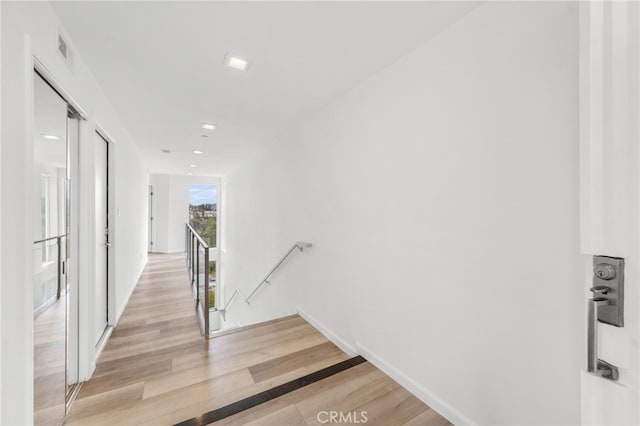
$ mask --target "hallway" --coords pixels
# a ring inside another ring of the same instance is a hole
[[[149,407],[148,389],[154,386],[154,379],[172,374],[174,367],[174,362],[189,354],[203,354],[204,342],[200,335],[185,268],[183,255],[153,255],[150,259],[120,319],[99,359],[92,379],[84,384],[66,420],[66,424],[117,424],[125,422],[136,423],[159,412],[153,407]],[[143,397],[147,388],[147,400]],[[155,391],[156,395],[164,393]]]
[[[206,414],[211,418],[212,411],[332,366],[350,358],[305,321],[296,315],[220,333],[207,343],[200,335],[182,253],[176,255],[152,255],[119,323],[100,357],[93,378],[85,383],[64,424],[70,425],[145,424],[150,425],[173,424]],[[448,423],[424,404],[366,361],[308,385],[297,383],[300,388],[226,418],[220,417],[223,424],[302,425],[319,424],[325,411],[352,412],[368,412],[368,424],[421,424],[440,425]]]
[[[365,423],[370,424],[543,425],[640,424],[640,18],[640,1],[523,1],[308,2],[48,1],[0,1],[1,70],[0,202],[0,425],[140,425]],[[50,307],[60,293],[66,306]]]

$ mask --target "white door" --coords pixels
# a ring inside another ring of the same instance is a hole
[[[594,297],[589,290],[592,284],[592,255],[600,255],[624,258],[624,325],[619,327],[601,323],[597,324],[598,340],[597,357],[617,367],[620,377],[616,380],[610,380],[591,373],[584,369],[581,374],[582,412],[582,423],[596,425],[640,424],[639,368],[640,306],[640,211],[638,207],[640,195],[639,157],[640,95],[640,7],[636,2],[585,2],[580,4],[580,106],[581,146],[580,150],[581,178],[580,222],[581,226],[581,253],[588,255],[586,265],[585,300]],[[587,329],[585,312],[585,335]]]
[[[96,240],[95,263],[94,314],[94,343],[97,345],[108,325],[108,270],[109,244],[108,189],[108,143],[98,133],[96,137],[95,156],[95,234]]]
[[[148,243],[148,252],[152,254],[154,247],[155,236],[154,215],[155,214],[154,191],[153,186],[150,185],[149,188],[149,205],[148,203],[149,214]]]

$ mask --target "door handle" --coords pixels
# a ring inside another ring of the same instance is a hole
[[[600,308],[609,304],[609,300],[601,297],[595,297],[588,301],[588,331],[587,354],[587,363],[588,371],[601,377],[613,380],[618,380],[618,368],[598,358],[598,312]]]
[[[111,247],[111,242],[109,241],[105,241],[104,246],[105,244],[106,249],[107,248]]]
[[[599,322],[619,327],[623,327],[624,285],[624,259],[605,256],[593,256],[593,287],[589,290],[594,293],[592,298],[588,302],[587,371],[596,375],[611,380],[617,380],[619,376],[618,368],[611,364],[598,358],[598,326]]]

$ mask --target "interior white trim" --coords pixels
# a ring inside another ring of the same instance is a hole
[[[109,239],[112,243],[112,247],[109,251],[108,262],[108,280],[107,284],[108,288],[108,325],[114,327],[118,319],[116,308],[117,290],[115,280],[117,274],[116,251],[118,247],[115,238],[117,227],[117,199],[116,195],[117,191],[116,184],[116,156],[114,151],[117,145],[114,139],[104,129],[100,124],[96,122],[95,127],[95,131],[108,145],[108,203]],[[96,360],[98,355],[96,353]]]
[[[358,342],[356,342],[356,346],[358,353],[364,357],[368,361],[393,379],[439,414],[455,425],[476,425],[477,423],[473,421],[458,410],[426,388],[415,381],[375,354],[367,348]]]
[[[82,107],[57,81],[53,75],[39,59],[34,55],[33,60],[34,68],[64,99],[67,103],[73,107],[83,120],[87,120],[88,115]]]
[[[2,235],[2,179],[0,173],[0,235]],[[0,301],[2,301],[2,264],[1,260],[3,259],[2,254],[2,249],[0,244]],[[2,400],[3,402],[2,393],[2,373],[0,368],[0,422],[2,419]],[[0,327],[0,366],[2,365],[2,327]],[[2,146],[0,143],[0,164],[2,164]],[[0,7],[0,22],[2,22],[2,7]],[[0,302],[0,319],[2,316],[2,303]],[[0,67],[0,83],[2,80],[2,67]],[[2,104],[0,101],[0,117],[2,117]],[[0,30],[0,47],[2,44],[2,36]],[[1,136],[2,123],[0,118],[0,134]]]
[[[104,332],[99,341],[96,345],[95,358],[96,362],[100,355],[104,349],[113,331],[114,327],[108,325]]]
[[[96,132],[106,141],[111,144],[115,144],[116,143],[114,139],[105,131],[103,127],[96,123],[95,128]]]
[[[34,148],[33,142],[34,110],[35,106],[34,89],[34,81],[35,77],[34,68],[36,59],[33,50],[31,34],[24,34],[24,82],[23,93],[24,97],[23,112],[25,118],[23,130],[25,139],[22,149],[23,157],[20,161],[26,173],[22,175],[26,182],[30,181],[28,177],[33,176],[34,164],[33,152]],[[26,385],[13,386],[10,393],[5,389],[3,403],[7,409],[10,406],[18,407],[22,404],[22,409],[15,410],[10,408],[5,410],[5,415],[0,423],[21,423],[32,424],[34,420],[34,381],[30,380]],[[26,355],[24,363],[12,365],[29,379],[34,378],[34,344],[33,333],[34,329],[33,312],[33,306],[30,306],[33,299],[33,286],[27,285],[23,294],[25,299],[22,308],[18,312],[22,313],[22,317],[12,318],[18,322],[22,321],[26,326],[27,338],[19,342],[25,345],[21,348]],[[31,282],[33,271],[32,245],[25,238],[17,241],[26,243],[15,248],[22,252],[25,260],[21,265],[24,269],[21,274],[15,274],[18,278],[22,276],[26,282]],[[26,185],[25,192],[26,198],[14,207],[21,208],[31,213],[32,205],[29,200],[33,200],[34,190],[31,185]],[[27,237],[33,235],[33,222],[28,220],[21,226]],[[3,292],[4,300],[11,300]],[[21,347],[11,349],[20,351]],[[9,418],[6,414],[9,410]],[[6,234],[2,233],[4,239]],[[15,346],[16,340],[13,340]]]
[[[94,355],[91,361],[90,366],[90,371],[89,378],[86,380],[90,379],[97,366],[97,362],[109,339],[113,331],[114,327],[109,325],[106,328],[103,334],[98,342],[94,348]]]
[[[350,356],[354,356],[358,354],[358,352],[356,348],[344,340],[331,330],[299,307],[296,307],[297,312],[302,318],[308,322],[324,335],[325,337],[331,341],[342,350]]]
[[[348,343],[334,332],[299,307],[296,307],[299,315],[317,329],[328,339],[350,356],[361,355],[368,361],[397,382],[439,414],[451,422],[456,425],[476,425],[476,423],[429,390],[425,388],[364,346],[358,342],[355,343],[355,347]]]
[[[127,296],[125,300],[125,302],[122,307],[118,312],[116,312],[115,320],[113,326],[114,327],[116,327],[119,320],[127,306],[129,302],[130,298],[134,291],[137,284],[132,289]]]
[[[109,324],[115,328],[119,320],[127,306],[129,302],[131,296],[137,287],[140,278],[148,261],[148,256],[146,256],[144,260],[144,264],[138,273],[135,282],[136,284],[132,287],[123,304],[120,310],[116,311],[116,315],[113,324]]]

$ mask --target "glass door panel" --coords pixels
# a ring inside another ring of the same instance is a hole
[[[33,204],[34,232],[33,258],[34,276],[33,283],[34,323],[34,424],[46,424],[61,423],[66,410],[66,348],[67,282],[65,271],[67,228],[66,189],[68,168],[67,137],[67,103],[37,74],[34,80],[34,172],[33,181],[35,198]]]

